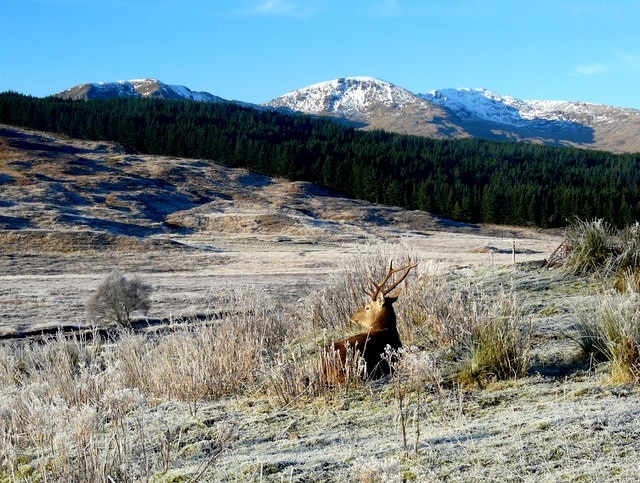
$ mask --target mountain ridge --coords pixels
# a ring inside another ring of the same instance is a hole
[[[271,108],[291,112],[328,117],[361,129],[380,129],[398,133],[444,139],[470,137],[504,141],[514,141],[559,146],[569,146],[618,152],[640,152],[640,110],[576,101],[521,100],[481,88],[451,88],[415,93],[389,82],[374,77],[360,76],[339,78],[318,83],[292,91],[263,104],[254,104],[238,101],[230,101],[206,92],[196,92],[184,86],[166,84],[156,79],[141,79],[125,81],[82,84],[58,93],[56,97],[79,100],[127,97],[147,97],[169,99],[185,99],[204,102],[233,102],[258,109]]]
[[[196,92],[184,86],[168,84],[152,78],[123,80],[112,82],[84,83],[53,95],[58,98],[73,100],[108,99],[126,97],[146,97],[168,99],[184,99],[205,102],[222,102],[227,100],[206,92]]]
[[[523,101],[485,89],[460,88],[435,90],[424,94],[416,94],[383,80],[372,78],[342,78],[295,90],[271,101],[265,105],[316,115],[324,115],[358,121],[363,129],[382,129],[406,134],[425,135],[438,138],[472,137],[504,141],[517,141],[558,146],[569,146],[618,152],[640,152],[640,110],[582,102],[562,101]],[[375,100],[359,111],[357,119],[351,112],[361,97]],[[385,102],[384,95],[387,99],[402,98],[404,103]],[[330,109],[320,107],[328,104],[327,99],[331,100]]]

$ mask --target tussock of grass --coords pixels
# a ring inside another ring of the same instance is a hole
[[[463,349],[464,355],[461,370],[455,378],[466,386],[482,386],[492,380],[499,380],[516,379],[525,376],[530,366],[529,354],[531,345],[530,340],[530,328],[516,317],[497,317],[484,322],[472,332],[468,334],[468,340]]]
[[[609,267],[609,261],[614,258],[616,252],[613,238],[617,233],[613,226],[601,219],[587,221],[576,219],[568,226],[566,231],[567,239],[566,243],[570,250],[563,264],[563,271],[575,275],[584,275],[596,273],[605,273]]]
[[[577,341],[584,353],[598,360],[609,361],[611,382],[616,383],[634,383],[640,381],[640,295],[636,293],[608,294],[598,299],[598,306],[579,312],[580,317],[576,327],[578,332]]]
[[[459,368],[453,376],[461,383],[472,386],[483,385],[489,380],[513,379],[525,376],[530,366],[531,330],[529,322],[523,317],[513,294],[500,290],[494,293],[488,293],[479,285],[471,284],[467,279],[449,280],[443,276],[425,276],[420,279],[418,284],[410,288],[406,303],[398,310],[411,325],[405,328],[405,339],[414,344],[424,345],[435,351],[448,348],[459,362]]]
[[[636,223],[621,230],[619,234],[620,242],[620,246],[615,256],[609,262],[609,271],[614,274],[614,286],[621,291],[628,290],[638,292],[640,291],[640,224]]]
[[[606,280],[611,280],[613,286],[620,291],[629,290],[639,291],[640,285],[640,224],[636,223],[621,229],[617,229],[601,219],[586,221],[576,219],[567,229],[567,237],[566,244],[569,249],[563,264],[563,272],[573,275],[595,275]]]
[[[598,360],[608,361],[611,369],[611,380],[615,383],[637,382],[640,376],[640,304],[638,292],[640,288],[640,224],[636,224],[617,230],[602,220],[588,222],[577,220],[567,229],[570,251],[564,263],[564,272],[578,275],[596,274],[623,294],[606,294],[598,299],[597,307],[586,310],[581,310],[576,328],[578,332],[577,341],[584,353]]]

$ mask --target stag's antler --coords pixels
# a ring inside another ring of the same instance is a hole
[[[418,263],[412,264],[410,259],[408,259],[409,264],[404,267],[396,269],[393,269],[392,265],[392,261],[390,262],[389,269],[386,275],[380,283],[376,283],[372,279],[371,282],[375,289],[370,292],[372,293],[366,292],[371,298],[371,300],[376,300],[381,292],[384,297],[391,292],[406,278],[410,271],[418,265]],[[404,272],[398,281],[393,281],[392,277],[398,272]],[[385,285],[391,278],[393,282],[389,288],[384,288]]]

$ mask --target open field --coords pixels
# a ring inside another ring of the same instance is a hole
[[[422,260],[425,271],[463,270],[478,266],[486,267],[499,266],[512,263],[512,239],[442,232],[416,234],[399,232],[384,236],[356,236],[354,240],[319,241],[297,240],[291,237],[284,241],[271,237],[256,238],[202,236],[189,238],[180,242],[207,248],[173,248],[135,251],[106,249],[66,253],[1,253],[0,258],[0,334],[60,325],[81,325],[85,323],[84,305],[101,280],[114,268],[140,276],[154,287],[149,318],[184,317],[216,310],[216,299],[236,286],[253,286],[267,291],[287,301],[295,301],[347,271],[352,257],[368,251],[377,243],[404,246]],[[537,238],[516,240],[516,261],[541,260],[561,242],[557,237],[534,234]]]
[[[123,154],[117,146],[58,138],[4,127],[0,134],[0,243],[0,354],[0,481],[102,480],[123,481],[632,481],[640,478],[640,392],[636,386],[611,384],[606,365],[581,359],[578,345],[572,340],[579,311],[599,304],[603,286],[586,278],[565,276],[538,263],[551,255],[564,239],[560,233],[514,228],[460,225],[428,215],[350,201],[308,184],[274,180],[240,170],[228,170],[196,161]],[[311,320],[316,306],[328,307],[342,299],[345,278],[359,266],[409,256],[421,263],[396,304],[409,367],[399,379],[376,381],[323,391],[304,384],[304,377],[313,378],[323,341],[357,332],[345,319],[324,324]],[[469,312],[502,296],[514,301],[531,327],[531,369],[524,378],[465,388],[449,378],[451,355],[428,347],[429,336],[411,321],[413,308],[438,304],[465,292]],[[84,305],[104,277],[116,267],[153,285],[150,313],[136,315],[139,329],[112,340],[96,341],[38,334],[59,326],[88,327]],[[170,326],[161,335],[148,331],[146,321]],[[262,325],[267,328],[254,352],[249,351]]]

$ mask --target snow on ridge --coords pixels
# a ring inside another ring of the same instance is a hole
[[[517,126],[522,125],[533,119],[540,117],[526,101],[522,101],[509,96],[503,96],[487,89],[481,88],[472,89],[468,88],[449,89],[435,90],[425,94],[420,94],[421,97],[434,103],[447,108],[464,118],[477,118]]]
[[[347,117],[351,116],[358,117],[373,104],[378,103],[401,106],[412,100],[416,100],[416,96],[407,90],[388,82],[374,77],[360,76],[339,78],[311,85],[307,87],[290,92],[266,104],[275,107],[285,105],[294,110],[306,113],[317,113],[326,112],[339,114]]]
[[[102,82],[90,84],[96,89],[103,92],[110,91],[119,92],[122,96],[135,97],[149,97],[158,91],[164,91],[174,95],[178,98],[203,102],[223,101],[223,99],[207,92],[197,92],[193,91],[187,87],[179,85],[166,84],[154,78],[140,78],[142,79],[121,80],[114,82]]]
[[[351,85],[363,83],[386,85],[394,85],[389,82],[374,77],[368,76],[352,76],[350,77],[343,77],[317,83],[303,88],[298,90],[303,90],[312,89],[312,90],[325,88],[328,87],[335,88],[341,85]]]
[[[520,100],[510,96],[498,94],[485,88],[452,88],[431,91],[425,94],[418,94],[422,98],[449,109],[462,118],[498,122],[518,127],[529,124],[533,121],[574,122],[579,118],[590,118],[591,122],[598,120],[605,120],[611,115],[611,111],[626,111],[627,109],[584,102],[543,100]]]
[[[185,86],[179,85],[165,85],[166,87],[174,91],[178,96],[191,100],[204,102],[217,100],[221,100],[221,98],[212,94],[205,92],[199,92],[193,91]]]

